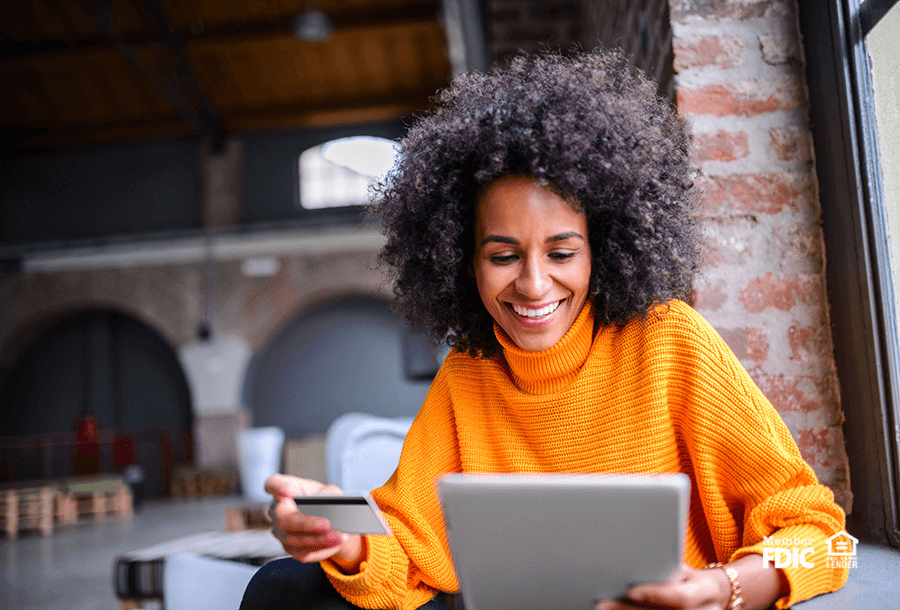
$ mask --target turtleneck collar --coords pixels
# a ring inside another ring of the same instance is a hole
[[[569,386],[574,380],[589,354],[593,339],[593,318],[592,309],[589,299],[569,329],[556,345],[546,350],[538,351],[526,351],[513,342],[495,321],[494,326],[495,335],[501,345],[515,385],[524,391],[533,394],[546,394],[559,391]]]

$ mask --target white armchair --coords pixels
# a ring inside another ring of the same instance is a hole
[[[386,418],[360,413],[348,413],[337,418],[328,429],[325,443],[327,475],[330,483],[337,485],[349,494],[366,494],[383,484],[392,475],[398,464],[403,443],[414,418]]]

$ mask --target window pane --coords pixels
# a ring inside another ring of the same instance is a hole
[[[872,100],[870,107],[874,117],[873,136],[875,143],[877,169],[880,174],[881,207],[890,277],[883,280],[892,283],[894,318],[900,317],[900,137],[900,72],[896,69],[900,56],[900,2],[896,4],[883,16],[865,38]],[[900,409],[895,388],[894,397],[893,427],[887,434],[897,439]],[[891,365],[897,368],[899,336],[885,338],[889,345],[894,347]],[[900,449],[894,446],[895,469],[900,465],[896,460]],[[893,329],[900,329],[900,319],[895,319]],[[889,333],[892,325],[886,324],[885,333]],[[896,380],[899,373],[894,369],[892,377]]]
[[[866,41],[871,69],[871,80],[874,105],[877,143],[882,182],[881,186],[884,197],[884,209],[895,297],[895,311],[900,312],[900,269],[900,136],[900,72],[896,69],[900,56],[900,3],[898,3],[880,20],[868,35]]]
[[[393,166],[399,146],[394,142],[381,138],[359,136],[334,140],[307,150],[300,155],[298,163],[299,179],[299,204],[305,209],[362,205],[368,202],[370,186],[384,176]]]

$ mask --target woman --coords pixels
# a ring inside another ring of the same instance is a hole
[[[274,529],[289,554],[312,567],[285,559],[261,571],[245,594],[245,608],[295,604],[304,607],[416,608],[428,604],[436,592],[458,590],[433,482],[445,472],[683,472],[691,478],[692,492],[683,570],[676,579],[634,587],[630,600],[655,607],[715,609],[781,607],[843,585],[847,571],[825,567],[825,539],[843,528],[844,514],[804,461],[783,422],[712,328],[685,303],[696,268],[698,230],[685,126],[665,101],[656,98],[654,85],[627,67],[620,53],[597,52],[566,58],[553,54],[513,61],[507,69],[461,76],[437,99],[437,109],[416,123],[403,143],[399,163],[380,192],[378,206],[388,239],[381,258],[392,267],[398,309],[411,321],[453,344],[406,439],[398,470],[374,495],[396,535],[368,538],[330,530],[327,521],[299,514],[291,498],[296,494],[335,491],[321,483],[275,475],[265,485],[275,498]],[[814,568],[777,569],[763,559],[763,537],[810,541]],[[609,600],[597,608],[622,607]]]

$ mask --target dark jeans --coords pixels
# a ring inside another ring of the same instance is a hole
[[[306,564],[290,558],[286,558],[269,562],[260,568],[249,583],[242,600],[240,610],[289,610],[294,608],[306,610],[349,610],[358,608],[348,602],[336,592],[318,563]],[[447,607],[432,600],[421,607],[421,610],[448,610]]]

